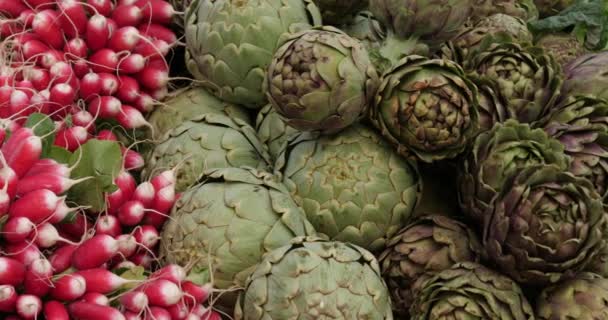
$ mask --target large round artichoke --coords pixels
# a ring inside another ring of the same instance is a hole
[[[476,135],[479,128],[477,106],[477,89],[456,63],[442,59],[428,59],[424,57],[412,55],[407,57],[385,74],[370,112],[371,121],[391,143],[397,146],[397,151],[406,156],[414,155],[425,163],[457,156],[465,149],[470,139]]]
[[[562,90],[562,97],[574,95],[593,95],[608,100],[608,74],[608,51],[601,52],[584,55],[565,66],[564,71],[566,76]]]
[[[276,110],[290,126],[303,131],[317,130],[328,133],[334,133],[352,124],[364,115],[379,83],[379,78],[366,50],[361,42],[332,27],[323,27],[319,29],[308,30],[294,35],[278,49],[268,70],[267,81],[267,93],[269,100]]]
[[[337,25],[349,21],[355,16],[358,11],[365,9],[368,5],[368,0],[313,0],[314,2],[320,9],[324,24]]]
[[[271,161],[263,145],[257,137],[254,129],[246,123],[238,118],[230,118],[220,113],[208,113],[184,123],[165,134],[149,153],[143,173],[147,177],[151,177],[164,170],[178,167],[177,174],[176,190],[180,192],[199,181],[201,173],[208,169],[246,166],[261,169],[267,169]]]
[[[541,36],[536,42],[536,46],[543,48],[543,49],[554,57],[557,63],[564,67],[569,63],[588,52],[583,43],[577,39],[574,35],[566,33],[549,33]]]
[[[539,165],[525,168],[516,175],[504,180],[502,190],[492,201],[484,217],[483,243],[489,256],[502,271],[520,283],[535,285],[545,285],[557,282],[582,270],[599,255],[606,245],[606,241],[602,237],[608,230],[608,222],[601,199],[586,179],[577,177],[553,165]]]
[[[608,300],[608,280],[597,275],[589,273],[584,273],[576,276],[576,278],[567,280],[557,285],[545,289],[539,297],[536,306],[536,314],[538,320],[568,320],[572,319],[581,320],[593,320],[608,319],[608,309],[606,305]]]
[[[320,25],[320,12],[311,0],[194,0],[189,7],[186,17],[186,28],[185,33],[187,49],[186,54],[187,66],[192,75],[217,96],[223,100],[253,108],[261,107],[267,102],[262,89],[266,70],[272,59],[273,54],[284,40],[292,33],[311,28],[314,25]]]
[[[597,192],[605,199],[608,195],[608,101],[586,96],[571,96],[558,105],[554,111],[548,118],[545,130],[551,136],[559,140],[565,146],[565,151],[572,159],[570,170],[575,176],[586,178],[592,182]]]
[[[519,123],[513,120],[509,120],[503,124],[499,123],[490,130],[479,135],[475,140],[470,151],[462,162],[462,167],[459,171],[459,200],[464,213],[478,222],[482,222],[487,209],[495,195],[502,191],[506,180],[523,169],[540,164],[552,164],[563,170],[567,170],[569,163],[569,159],[564,153],[564,148],[559,141],[551,138],[541,129],[531,129],[529,125]]]
[[[532,0],[475,0],[473,4],[473,10],[471,20],[476,21],[480,20],[495,14],[503,14],[518,18],[527,21],[532,21],[538,19],[539,15],[537,8]]]
[[[270,104],[259,110],[256,120],[256,127],[257,135],[261,142],[265,145],[272,160],[275,161],[284,145],[288,140],[292,136],[299,133],[300,131],[286,124],[281,117]]]
[[[391,292],[394,310],[400,314],[406,315],[414,297],[413,291],[425,280],[433,274],[444,270],[459,262],[477,262],[481,254],[481,246],[474,232],[465,225],[448,217],[439,215],[431,215],[422,217],[403,229],[389,241],[385,250],[379,257],[379,261],[382,273]]]
[[[149,115],[148,120],[154,128],[154,139],[157,140],[162,138],[166,132],[177,127],[186,121],[191,120],[207,113],[213,113],[222,114],[232,118],[237,118],[246,123],[251,123],[250,117],[246,110],[239,106],[221,101],[206,90],[199,87],[195,87],[181,90],[175,95],[155,108],[153,112]]]
[[[372,130],[360,125],[355,125],[335,135],[319,137],[313,134],[303,134],[293,139],[282,152],[275,166],[282,173],[284,183],[291,193],[296,203],[304,209],[309,220],[318,232],[334,240],[349,242],[371,250],[382,249],[388,239],[406,224],[411,216],[417,201],[420,187],[418,174],[414,166],[401,157]]]
[[[550,55],[546,54],[542,49],[509,42],[493,43],[486,48],[482,47],[479,52],[465,63],[465,68],[482,77],[487,77],[496,82],[497,89],[504,97],[508,103],[507,107],[510,117],[525,123],[532,123],[538,120],[551,109],[559,93],[563,78],[561,68]]]
[[[309,237],[300,237],[293,240],[290,244],[270,252],[257,267],[247,282],[245,292],[240,295],[235,312],[235,320],[275,320],[298,319],[306,320],[329,319],[358,320],[362,319],[375,320],[389,320],[393,319],[388,291],[381,277],[377,261],[371,253],[357,246],[347,243],[325,241]]]
[[[161,239],[161,252],[167,262],[190,266],[195,261],[194,269],[198,271],[206,270],[213,274],[214,286],[219,289],[238,288],[243,286],[247,277],[261,260],[263,254],[287,244],[296,236],[315,235],[312,226],[307,222],[303,212],[293,201],[282,185],[276,182],[270,174],[254,170],[233,168],[205,171],[206,181],[186,191],[177,202],[171,213],[171,218],[162,230]],[[227,301],[234,297],[227,297]]]
[[[439,273],[423,283],[420,289],[416,291],[415,299],[410,311],[412,320],[470,320],[474,319],[493,320],[534,320],[534,315],[531,307],[519,286],[511,279],[475,263],[469,262],[463,262]]]

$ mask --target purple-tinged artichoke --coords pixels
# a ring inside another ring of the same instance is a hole
[[[486,18],[495,14],[502,14],[521,19],[525,21],[532,21],[537,19],[539,14],[537,8],[532,0],[475,0],[472,13],[471,20],[475,22]]]
[[[574,0],[533,0],[540,14],[540,17],[547,17],[551,16],[556,15],[571,5],[576,1]]]
[[[482,224],[485,213],[491,205],[492,199],[503,190],[505,180],[525,168],[541,164],[555,165],[562,170],[567,170],[569,163],[569,159],[564,153],[564,147],[556,140],[551,138],[541,129],[531,129],[528,124],[522,124],[514,120],[509,120],[504,123],[498,123],[489,131],[480,134],[473,143],[471,149],[462,162],[462,167],[459,173],[459,199],[463,212],[477,222]]]
[[[608,99],[608,51],[601,52],[584,55],[566,65],[564,69],[565,79],[562,89],[562,97],[566,97],[572,95],[594,95],[600,98]]]
[[[420,218],[403,229],[389,241],[385,250],[379,257],[379,261],[383,275],[391,292],[394,311],[405,316],[414,299],[413,288],[435,273],[448,269],[458,262],[474,262],[478,261],[482,251],[481,246],[474,232],[465,225],[448,217],[440,215],[429,215]]]
[[[608,319],[608,279],[592,273],[582,273],[573,278],[556,285],[543,290],[537,301],[536,308],[537,320],[567,320],[571,319],[582,320],[593,320]]]
[[[588,271],[602,276],[603,277],[608,278],[608,246],[606,246],[602,252],[596,257],[594,261],[592,261],[585,271]]]
[[[565,33],[551,33],[541,36],[536,42],[536,46],[543,48],[543,49],[554,57],[557,63],[564,67],[569,63],[574,60],[589,52],[581,41],[580,41],[573,35]]]
[[[555,283],[572,276],[588,267],[606,247],[606,241],[602,236],[608,232],[608,221],[601,198],[588,180],[576,177],[554,165],[527,166],[517,174],[502,180],[502,191],[493,199],[484,215],[484,228],[482,241],[489,257],[501,271],[522,284],[544,286]]]
[[[481,131],[487,131],[493,128],[496,123],[502,123],[509,119],[514,118],[514,115],[507,108],[508,102],[502,95],[498,89],[496,82],[486,77],[471,76],[470,79],[474,82],[478,89],[478,98],[479,108],[478,108],[480,128]]]

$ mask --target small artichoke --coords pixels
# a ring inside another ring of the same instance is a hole
[[[534,320],[534,315],[531,307],[519,286],[511,279],[475,263],[469,262],[464,262],[455,265],[451,268],[437,274],[423,283],[420,289],[416,291],[414,303],[410,310],[411,320],[442,320],[446,319],[461,320],[477,319],[524,320]]]
[[[274,53],[283,41],[292,33],[301,31],[320,24],[321,19],[318,9],[311,0],[194,0],[187,10],[185,35],[187,48],[186,55],[186,66],[194,77],[219,98],[226,101],[257,109],[265,105],[266,101],[262,88],[267,68],[271,61]]]
[[[275,161],[284,145],[288,141],[290,137],[299,133],[300,131],[293,128],[285,123],[279,114],[278,114],[270,104],[262,108],[258,114],[256,120],[256,127],[257,135],[261,142],[265,145],[272,160]]]
[[[549,135],[558,140],[564,145],[565,151],[572,159],[570,170],[575,176],[586,178],[592,182],[597,192],[605,199],[608,195],[608,101],[587,96],[570,96],[560,103],[549,117],[545,126],[545,130]]]
[[[533,0],[475,0],[473,6],[473,10],[471,18],[474,22],[478,21],[495,14],[504,14],[521,19],[527,22],[536,20],[540,16]]]
[[[608,51],[603,51],[582,56],[565,66],[564,71],[566,77],[562,89],[562,97],[566,97],[572,95],[594,95],[600,98],[608,100],[608,74]]]
[[[489,131],[480,134],[475,140],[470,150],[462,162],[462,167],[459,171],[459,199],[463,212],[477,222],[481,223],[487,210],[496,194],[503,191],[504,181],[525,168],[541,164],[555,165],[560,169],[566,171],[569,165],[569,159],[564,153],[564,148],[560,142],[551,138],[541,129],[531,129],[529,125],[519,123],[513,119],[503,123],[498,123]]]
[[[149,153],[143,173],[145,177],[151,177],[160,172],[172,168],[178,168],[177,173],[176,189],[179,193],[199,181],[201,173],[208,169],[246,166],[261,169],[267,169],[271,161],[263,145],[257,137],[254,129],[248,124],[238,118],[229,118],[222,114],[207,113],[184,123],[165,134]]]
[[[383,248],[387,240],[391,237],[409,221],[419,196],[420,186],[418,174],[415,167],[397,154],[393,150],[380,136],[370,129],[360,125],[355,125],[335,135],[319,137],[313,134],[303,134],[292,139],[283,151],[275,165],[275,169],[280,171],[284,183],[298,205],[304,209],[309,220],[319,234],[323,234],[334,240],[352,243],[374,251]]]
[[[557,63],[564,67],[569,63],[574,60],[587,53],[588,51],[582,42],[577,39],[574,35],[565,33],[550,33],[541,36],[536,42],[536,46],[542,48],[554,57]]]
[[[392,320],[391,304],[387,288],[381,277],[377,261],[371,253],[355,245],[339,242],[331,242],[309,237],[297,237],[290,244],[268,253],[247,281],[245,292],[240,295],[235,311],[235,320],[279,320],[294,319],[311,320],[315,319],[372,320]]]
[[[484,217],[483,243],[491,260],[505,273],[519,283],[540,286],[555,283],[585,269],[605,248],[606,242],[602,237],[608,230],[608,223],[601,198],[586,179],[577,177],[553,165],[538,165],[524,168],[517,174],[504,180],[502,190],[492,201]]]
[[[481,252],[481,246],[474,232],[465,225],[448,217],[439,215],[424,216],[407,226],[389,241],[385,250],[379,257],[379,261],[383,275],[391,292],[394,310],[405,316],[414,298],[413,290],[422,282],[433,274],[448,269],[458,262],[478,262]]]
[[[479,77],[486,77],[496,82],[498,91],[502,94],[508,103],[507,109],[511,117],[525,123],[532,123],[537,121],[551,109],[559,94],[563,79],[561,68],[552,57],[539,48],[508,42],[489,44],[487,48],[482,47],[464,66]]]
[[[608,309],[606,306],[608,299],[608,279],[602,277],[591,273],[584,273],[578,275],[574,278],[543,290],[537,301],[536,308],[537,320],[567,320],[571,319],[584,320],[593,320],[608,319]]]
[[[183,193],[171,212],[171,218],[166,224],[161,233],[161,252],[167,262],[188,265],[195,261],[195,270],[206,270],[212,273],[215,288],[224,289],[244,286],[246,279],[262,259],[263,254],[288,244],[292,238],[298,236],[315,235],[312,226],[307,222],[303,212],[293,201],[282,185],[274,181],[274,177],[267,173],[255,170],[235,168],[209,170],[204,173],[205,181]],[[226,294],[227,303],[237,297]]]
[[[350,20],[360,11],[365,9],[368,5],[368,0],[312,0],[320,9],[324,24],[337,25],[341,24]]]
[[[413,55],[405,58],[385,74],[370,112],[370,118],[375,127],[393,144],[397,147],[398,152],[405,156],[415,155],[419,159],[425,162],[431,162],[456,157],[465,149],[470,139],[476,135],[479,128],[477,106],[477,90],[473,83],[469,81],[460,67],[452,61],[441,59],[430,59],[420,56]]]
[[[266,87],[268,98],[275,109],[284,119],[287,124],[302,131],[321,131],[327,133],[334,133],[352,124],[364,115],[379,83],[379,78],[366,50],[361,42],[332,27],[323,27],[318,29],[309,30],[293,35],[278,49],[268,70]]]

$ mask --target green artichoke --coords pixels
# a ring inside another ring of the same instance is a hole
[[[491,130],[496,123],[503,123],[514,116],[507,108],[508,102],[500,92],[496,82],[486,77],[470,76],[470,78],[476,85],[478,89],[478,98],[479,108],[478,108],[480,128],[482,132]]]
[[[508,42],[502,43],[490,43],[487,48],[483,47],[465,64],[465,68],[470,70],[478,76],[486,77],[496,82],[498,91],[502,94],[508,103],[507,107],[513,118],[525,123],[532,123],[537,121],[551,109],[560,92],[560,88],[563,80],[561,68],[550,55],[546,54],[542,49]]]
[[[399,314],[406,315],[414,297],[413,291],[422,282],[433,274],[444,270],[459,262],[477,262],[481,254],[481,246],[474,232],[465,225],[448,217],[439,215],[431,215],[422,217],[403,229],[389,241],[385,250],[378,258],[383,276],[386,280],[392,296],[393,308]]]
[[[567,280],[557,285],[547,288],[543,291],[538,299],[536,307],[537,320],[593,320],[608,319],[608,309],[606,306],[608,299],[608,280],[597,275],[589,273],[576,275],[576,278]]]
[[[555,15],[559,13],[571,5],[576,1],[574,0],[534,0],[534,1],[539,12],[541,17],[546,17]]]
[[[231,118],[237,118],[246,123],[251,123],[250,115],[241,107],[221,101],[200,86],[181,90],[171,98],[155,108],[153,112],[148,116],[148,120],[154,129],[154,140],[161,139],[165,133],[187,121],[201,116],[202,114],[211,113],[223,114]]]
[[[585,271],[588,271],[602,276],[603,277],[608,278],[608,247],[607,245],[601,253],[594,259],[586,269]]]
[[[177,202],[171,213],[171,218],[166,224],[161,233],[161,253],[167,262],[190,266],[195,261],[194,269],[198,271],[206,270],[212,273],[214,285],[218,290],[244,286],[246,279],[262,259],[263,254],[287,244],[296,236],[315,235],[312,226],[307,222],[303,212],[293,201],[282,185],[274,180],[273,175],[260,171],[237,168],[206,170],[204,182],[186,191]],[[227,303],[237,297],[226,294]]]
[[[320,9],[324,24],[338,25],[351,20],[360,11],[365,9],[368,5],[368,0],[312,0]]]
[[[245,292],[240,295],[235,311],[235,320],[285,320],[289,319],[316,320],[340,319],[347,320],[393,320],[389,295],[386,285],[381,277],[377,261],[371,253],[357,246],[348,243],[323,241],[317,238],[300,237],[293,240],[290,244],[275,250],[266,255],[247,281]]]
[[[592,97],[580,96],[572,96],[565,99],[548,118],[545,130],[548,134],[561,142],[565,146],[565,151],[572,159],[570,170],[575,176],[586,178],[592,182],[597,192],[605,199],[608,195],[608,101]]]
[[[429,162],[456,157],[465,149],[470,139],[476,135],[479,128],[477,106],[477,91],[475,86],[464,74],[462,70],[456,63],[441,59],[430,59],[413,55],[405,58],[385,74],[370,112],[370,118],[375,127],[393,144],[397,146],[398,152],[406,156],[413,154],[422,161]]]
[[[287,125],[270,104],[260,110],[256,119],[256,127],[257,135],[260,140],[266,147],[271,158],[271,159],[276,160],[281,150],[290,137],[301,132]]]
[[[573,35],[565,33],[550,33],[541,36],[536,42],[536,46],[542,48],[554,57],[557,63],[564,67],[569,63],[574,60],[589,52],[582,43]]]
[[[403,38],[417,37],[433,46],[448,40],[452,37],[457,34],[459,29],[463,26],[472,13],[474,0],[441,0],[437,1],[417,0],[370,0],[370,11],[383,23],[388,26],[399,36]]]
[[[602,51],[602,52],[587,54],[571,62],[564,68],[566,77],[562,89],[562,97],[574,95],[594,95],[600,98],[608,100],[608,90],[605,89],[608,87],[608,51]]]
[[[422,284],[420,289],[416,291],[415,299],[410,311],[412,320],[470,320],[474,319],[493,320],[534,320],[534,315],[531,307],[518,285],[510,279],[478,264],[470,262],[464,262],[455,265],[451,268],[437,274]]]
[[[402,158],[375,132],[361,125],[355,125],[335,135],[323,136],[307,133],[293,138],[282,152],[274,167],[283,176],[283,182],[292,195],[297,204],[303,208],[309,220],[318,232],[327,236],[333,240],[348,242],[358,245],[370,250],[378,250],[383,248],[387,240],[406,224],[411,217],[419,195],[419,177],[415,167]]]
[[[332,27],[322,27],[322,28],[304,31],[289,38],[285,44],[278,49],[268,70],[266,87],[268,98],[275,109],[284,119],[287,124],[302,131],[321,131],[327,133],[334,133],[352,124],[364,115],[379,83],[379,78],[366,50],[361,42]]]
[[[518,18],[527,21],[533,21],[539,18],[539,13],[533,1],[534,0],[476,0],[473,4],[473,10],[471,20],[475,22],[495,14],[503,14]]]
[[[256,109],[265,105],[266,101],[262,88],[267,68],[271,61],[274,53],[289,34],[310,28],[315,25],[320,25],[320,12],[311,0],[194,0],[187,10],[185,35],[187,48],[186,55],[186,65],[191,74],[214,94],[223,100]]]
[[[578,178],[554,165],[537,165],[522,169],[519,173],[504,180],[501,192],[492,200],[484,217],[483,243],[491,260],[505,273],[520,283],[534,285],[546,285],[554,283],[585,269],[605,248],[606,242],[602,237],[608,230],[608,221],[601,198],[594,190],[590,182],[583,178]]]
[[[387,31],[384,25],[378,21],[378,19],[369,11],[361,11],[348,22],[340,27],[340,29],[353,38],[357,39],[363,43],[369,52],[372,49],[377,49],[380,47],[381,43],[387,36]]]
[[[523,169],[540,164],[547,164],[554,165],[563,170],[567,170],[569,163],[569,159],[564,153],[564,148],[559,141],[551,138],[541,129],[531,129],[529,125],[519,123],[513,119],[502,124],[498,123],[490,130],[479,135],[475,140],[470,151],[462,162],[462,167],[459,171],[459,200],[464,213],[475,220],[481,223],[487,210],[491,205],[491,200],[503,190],[505,181]]]
[[[176,189],[179,193],[199,181],[201,173],[208,169],[246,166],[261,169],[267,169],[271,161],[263,145],[256,136],[255,131],[251,126],[238,118],[229,118],[222,114],[207,113],[184,123],[172,130],[166,133],[150,152],[142,175],[149,178],[162,171],[172,168],[178,168],[177,173]]]

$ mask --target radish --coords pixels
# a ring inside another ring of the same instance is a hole
[[[181,288],[184,293],[184,301],[188,306],[193,307],[198,304],[200,304],[206,301],[210,295],[211,291],[213,287],[210,283],[200,286],[190,281],[185,281],[181,283]]]
[[[30,79],[31,80],[33,85],[36,90],[43,90],[48,87],[48,86],[50,82],[51,81],[49,72],[45,69],[35,67],[28,70],[28,74]]]
[[[167,72],[169,71],[169,66],[167,62],[164,58],[156,57],[158,58],[150,58],[147,63],[146,66],[160,70]]]
[[[133,196],[133,200],[139,201],[143,204],[145,208],[151,208],[153,204],[155,195],[155,191],[154,187],[151,182],[146,181],[139,184],[135,190]]]
[[[15,130],[5,144],[2,145],[1,150],[5,158],[8,154],[18,148],[18,145],[24,140],[35,135],[31,128],[20,128],[17,130]]]
[[[151,307],[145,315],[145,320],[172,320],[171,315],[166,309],[158,307]]]
[[[15,84],[15,88],[23,90],[28,96],[30,99],[34,92],[34,87],[31,81],[25,79],[20,81],[19,81]]]
[[[9,285],[16,286],[22,283],[24,279],[25,273],[25,267],[23,263],[15,259],[7,257],[0,257],[0,285]]]
[[[63,37],[63,33],[60,27],[56,22],[56,13],[51,10],[44,10],[37,13],[34,17],[32,24],[32,30],[44,41],[53,48],[58,49],[62,49],[64,41]]]
[[[87,25],[88,17],[85,8],[79,1],[73,0],[60,0],[56,3],[61,14],[59,16],[59,23],[63,32],[70,38],[74,38],[80,35],[84,35]]]
[[[117,24],[113,19],[109,18],[107,19],[108,25],[108,27],[110,32],[110,36],[119,28]]]
[[[93,51],[97,51],[103,48],[105,48],[110,36],[110,32],[107,19],[104,15],[96,14],[89,18],[87,25],[86,32],[86,43],[89,49]]]
[[[138,97],[133,104],[137,109],[143,112],[149,112],[153,110],[156,102],[155,101],[149,94],[145,93],[140,93]]]
[[[22,319],[27,320],[32,320],[37,318],[42,311],[42,302],[39,297],[32,295],[24,294],[17,297],[16,305],[16,309],[17,313]]]
[[[42,189],[46,189],[51,191],[56,194],[63,194],[73,186],[89,178],[86,178],[74,180],[58,175],[50,173],[48,174],[42,173],[40,174],[27,176],[22,178],[17,184],[17,195],[21,196],[34,191]],[[89,137],[85,129],[76,125],[63,132],[70,132],[76,130],[73,128],[79,128],[84,131],[84,137]],[[66,148],[70,151],[76,150],[71,148]],[[80,141],[75,145],[79,146],[81,142]]]
[[[121,109],[121,102],[116,98],[112,96],[102,96],[98,97],[95,97],[90,101],[89,106],[89,112],[95,116],[106,119],[110,118],[114,118],[120,113]]]
[[[89,133],[93,132],[95,127],[94,124],[95,119],[94,118],[88,111],[84,110],[80,110],[72,114],[72,121],[73,125],[78,126],[80,126],[86,128]]]
[[[22,242],[14,244],[6,244],[5,247],[7,255],[8,256],[26,266],[35,260],[41,258],[42,254],[36,246],[30,243],[26,242]],[[0,281],[0,285],[4,282]],[[2,269],[0,266],[0,273]]]
[[[78,239],[82,237],[87,230],[87,222],[85,216],[81,214],[77,214],[73,221],[61,224],[61,230],[69,235],[74,238]]]
[[[146,58],[140,54],[136,53],[131,53],[125,57],[120,60],[117,67],[120,73],[125,74],[134,74],[139,72],[143,70],[146,65]]]
[[[150,279],[161,279],[168,280],[176,284],[179,284],[184,281],[187,275],[185,270],[181,266],[174,264],[168,264],[151,274]]]
[[[134,236],[139,244],[146,248],[151,249],[159,242],[160,236],[157,229],[150,225],[142,225],[135,228],[133,232]]]
[[[71,265],[71,261],[73,253],[77,249],[77,245],[71,244],[65,244],[57,249],[49,258],[51,265],[56,273],[61,273],[68,269]]]
[[[131,256],[136,252],[138,244],[137,241],[133,235],[128,234],[124,234],[117,237],[118,245],[119,246],[118,253],[121,256],[127,258]]]
[[[8,242],[13,243],[18,243],[26,240],[29,235],[34,231],[35,226],[28,218],[24,217],[13,217],[9,218],[2,228],[2,235],[4,239]]]
[[[149,92],[150,96],[154,99],[158,101],[165,99],[168,96],[169,92],[167,87],[166,86],[159,89],[154,90]]]
[[[185,305],[183,301],[178,302],[178,303],[171,306],[165,309],[170,313],[172,319],[178,320],[182,320],[186,318],[190,313],[189,308]]]
[[[25,59],[27,60],[36,59],[33,61],[38,61],[40,56],[45,53],[49,51],[49,47],[41,41],[36,39],[31,39],[26,41],[23,45],[21,50],[23,54]]]
[[[52,159],[44,158],[46,159],[41,159],[36,162],[27,172],[23,178],[44,173],[62,176],[65,177],[69,177],[70,173],[70,169],[64,164],[59,163]]]
[[[108,72],[114,72],[118,64],[118,55],[112,50],[107,48],[103,48],[93,53],[89,58],[89,62],[92,70],[97,73]]]
[[[49,319],[58,320],[70,320],[69,315],[65,306],[60,302],[55,300],[51,300],[44,304],[43,313],[46,319],[51,320]]]
[[[117,91],[119,87],[119,83],[118,78],[114,75],[110,73],[100,73],[99,75],[101,79],[101,89],[100,94],[105,96],[109,96],[114,95]]]
[[[72,301],[77,299],[84,295],[86,291],[86,281],[82,276],[78,274],[72,273],[63,275],[54,282],[50,295],[55,299],[63,301]]]
[[[141,252],[133,255],[129,257],[129,261],[133,262],[135,265],[144,267],[145,268],[149,268],[155,260],[155,257],[153,256],[148,252]]]
[[[79,93],[81,98],[85,99],[89,99],[95,96],[100,94],[102,87],[102,82],[101,78],[98,73],[88,72],[80,81],[80,89]]]
[[[118,251],[118,243],[114,238],[108,235],[96,235],[91,238],[83,242],[75,251],[72,258],[72,265],[79,270],[97,268],[110,260]]]
[[[8,214],[12,217],[26,217],[31,221],[36,224],[40,223],[52,215],[60,201],[63,201],[64,197],[58,197],[51,191],[47,189],[40,189],[27,193],[13,203],[10,208]]]
[[[173,16],[175,12],[172,5],[166,1],[158,0],[138,0],[135,4],[141,8],[143,16],[144,21],[150,21],[156,23],[167,25],[171,24]]]
[[[125,320],[124,316],[121,312],[114,308],[108,306],[104,306],[82,301],[72,302],[68,307],[69,313],[74,319],[85,320]]]
[[[127,170],[136,170],[141,168],[145,165],[145,161],[141,155],[137,152],[133,150],[129,149],[127,149],[123,147],[122,149],[124,158],[124,169]]]
[[[130,280],[124,279],[108,270],[101,268],[91,268],[93,269],[81,270],[75,273],[84,278],[86,283],[86,292],[95,292],[103,294],[107,294],[117,290],[124,285],[130,282]]]
[[[127,226],[135,226],[141,222],[143,218],[145,213],[145,209],[143,205],[140,201],[134,200],[125,202],[118,211],[117,217],[122,225]]]
[[[116,7],[112,14],[112,18],[116,23],[119,27],[132,26],[137,26],[141,22],[143,17],[142,12],[137,6],[133,5],[122,5]]]
[[[30,96],[23,90],[16,89],[12,91],[10,97],[9,106],[11,114],[19,114],[23,116],[27,116],[29,114],[25,113],[30,105]]]
[[[154,89],[152,90],[160,89],[166,86],[169,80],[168,76],[168,72],[154,67],[147,66],[141,71],[136,75],[138,80],[140,84],[149,89]]]
[[[150,224],[159,229],[164,223],[168,217],[168,214],[173,205],[175,201],[175,191],[174,186],[167,186],[156,193],[152,207],[153,211],[147,212],[144,220],[146,224]]]
[[[122,306],[127,310],[133,312],[138,313],[144,310],[148,305],[148,298],[146,294],[140,291],[130,291],[120,296],[119,300]]]
[[[86,58],[88,54],[88,48],[86,43],[83,39],[79,38],[73,38],[66,42],[66,43],[63,49],[66,53],[73,55],[74,57],[81,58]],[[74,1],[72,0],[67,0],[70,1]]]
[[[48,50],[41,54],[41,58],[42,59],[38,60],[40,66],[41,66],[48,69],[52,68],[52,66],[60,62],[65,61],[63,52],[55,49],[48,49]]]
[[[55,246],[58,242],[71,243],[71,241],[60,236],[58,231],[52,224],[48,223],[44,223],[37,227],[37,232],[35,235],[35,239],[33,239],[37,246],[44,249],[49,248]]]
[[[88,62],[84,59],[80,59],[72,62],[72,67],[74,71],[75,76],[79,78],[81,78],[85,76],[90,71]]]
[[[139,83],[134,78],[122,75],[124,76],[119,76],[118,81],[118,85],[117,96],[122,102],[129,103],[134,102],[138,97],[140,93]],[[123,109],[124,112],[124,106]]]
[[[118,218],[112,215],[103,215],[96,221],[95,228],[96,234],[105,234],[114,237],[120,236],[122,231],[121,226]]]
[[[17,144],[16,148],[5,153],[6,161],[18,177],[23,177],[26,172],[32,167],[35,162],[39,159],[42,152],[42,141],[40,137],[35,136],[31,136],[24,139],[24,140]]]
[[[159,191],[167,187],[172,186],[174,187],[176,183],[176,178],[174,169],[170,169],[172,170],[166,170],[155,176],[150,180],[156,191]]]
[[[97,13],[104,16],[109,16],[112,11],[114,8],[114,6],[111,0],[87,0],[87,2],[94,10]]]
[[[24,1],[30,8],[34,8],[38,10],[50,8],[52,8],[54,4],[54,2],[50,2],[47,0],[24,0]]]
[[[172,44],[177,42],[177,37],[174,32],[167,28],[159,24],[146,24],[139,25],[139,30],[141,34],[154,39],[158,39],[162,40],[168,44]]]
[[[66,218],[72,213],[78,210],[79,209],[78,207],[74,208],[69,208],[65,202],[66,201],[60,201],[55,210],[52,214],[50,218],[49,216],[48,222],[53,224],[64,223]],[[72,237],[71,233],[70,236]]]
[[[137,265],[131,261],[125,260],[126,261],[122,261],[115,266],[114,267],[113,269],[114,271],[119,270],[128,270],[137,267]]]
[[[184,320],[200,320],[203,319],[199,316],[195,314],[191,313],[189,313]],[[216,320],[221,320],[221,318],[220,318]],[[205,320],[207,320],[206,318]]]
[[[179,302],[183,295],[183,294],[179,288],[176,284],[168,280],[164,279],[158,279],[151,281],[144,284],[137,289],[145,293],[148,298],[150,305],[162,307],[167,307],[175,304]]]
[[[23,5],[21,1],[15,0],[7,0],[0,2],[0,12],[4,14],[5,13],[9,15],[9,16],[16,17],[23,11],[27,10],[27,6]]]
[[[55,104],[55,109],[66,106],[70,105],[75,99],[77,94],[73,87],[68,84],[64,83],[58,83],[51,88],[50,93],[50,101]]]
[[[139,42],[141,43],[136,47],[134,52],[140,54],[146,58],[162,58],[168,54],[171,48],[171,46],[166,41],[158,39],[154,39],[150,42],[146,41]],[[140,33],[141,35],[141,28]]]
[[[152,128],[151,124],[146,121],[142,113],[135,108],[127,105],[122,105],[122,111],[118,114],[116,119],[120,125],[127,129],[133,129],[140,128],[146,126]]]
[[[107,213],[112,214],[113,214],[117,213],[122,204],[126,202],[126,200],[121,189],[117,189],[117,190],[107,195],[106,196],[106,209]]]
[[[49,70],[50,74],[52,78],[55,83],[68,83],[71,85],[75,85],[74,78],[74,73],[72,67],[67,63],[63,61],[59,61],[52,66]]]
[[[140,313],[129,312],[131,311],[127,311],[122,314],[124,315],[126,320],[142,320],[142,319],[139,314]]]
[[[105,306],[109,306],[110,305],[110,301],[108,297],[103,294],[95,292],[87,292],[82,298],[83,301],[96,304],[99,305]]]
[[[24,283],[25,293],[34,295],[39,297],[43,297],[50,291],[52,283],[51,282],[51,278],[53,274],[53,270],[51,265],[49,261],[45,258],[41,258],[33,261],[28,267],[26,271],[24,279]]]
[[[0,312],[14,312],[18,295],[15,289],[12,285],[0,285]]]
[[[119,140],[117,138],[112,131],[105,129],[98,132],[96,138],[100,140],[115,141]]]
[[[51,107],[51,103],[47,97],[46,96],[46,92],[49,90],[44,90],[39,92],[35,92],[31,99],[30,100],[30,107],[36,110],[39,112],[47,114],[50,113]],[[49,93],[49,98],[50,96],[50,91]]]
[[[135,190],[137,186],[134,178],[129,172],[125,170],[121,170],[115,179],[115,184],[122,190],[123,194],[126,199],[131,199]]]
[[[108,47],[113,50],[117,52],[124,51],[132,51],[138,43],[141,38],[138,29],[132,26],[124,26],[124,27],[117,29],[113,34],[108,43]],[[118,6],[123,8],[126,6]]]

